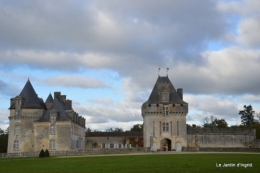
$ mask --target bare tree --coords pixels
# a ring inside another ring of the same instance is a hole
[[[121,142],[123,145],[125,149],[125,146],[127,142],[127,138],[126,137],[122,137],[122,139],[118,142]]]

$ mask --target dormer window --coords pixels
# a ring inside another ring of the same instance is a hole
[[[168,102],[169,100],[169,92],[162,92],[161,94],[161,98],[162,102]]]
[[[16,100],[18,106],[19,105],[21,104],[21,100],[19,99]]]

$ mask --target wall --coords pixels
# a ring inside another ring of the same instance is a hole
[[[50,156],[65,155],[88,155],[105,154],[117,154],[136,153],[142,153],[150,151],[146,148],[99,148],[95,148],[93,149],[77,150],[73,150],[55,151],[48,151],[50,152]],[[34,156],[39,156],[39,152],[27,152],[23,153],[0,153],[0,158],[7,157],[15,157]]]
[[[187,147],[194,148],[244,148],[255,147],[255,131],[254,129],[250,130],[246,129],[226,128],[221,129],[215,128],[192,128],[188,127],[187,130]]]

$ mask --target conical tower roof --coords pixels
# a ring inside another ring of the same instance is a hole
[[[53,98],[51,94],[52,93],[50,93],[47,98],[45,102],[45,104],[48,103],[53,103]]]
[[[161,96],[162,92],[166,92],[169,93],[169,101],[166,103],[173,104],[185,104],[187,103],[183,101],[176,91],[176,90],[171,82],[168,77],[169,76],[159,76],[150,95],[149,99],[144,103],[149,104],[160,104],[162,101]]]
[[[46,109],[46,107],[42,100],[39,98],[38,97],[38,96],[35,91],[29,79],[28,80],[26,83],[19,96],[21,96],[23,99],[23,103],[22,108],[29,108],[42,109]]]

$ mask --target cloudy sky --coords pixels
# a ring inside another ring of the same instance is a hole
[[[201,125],[203,117],[212,115],[218,118],[224,118],[229,125],[240,124],[239,110],[245,105],[252,105],[256,112],[260,112],[260,17],[260,0],[164,0],[160,1],[154,0],[132,1],[112,0],[108,1],[94,0],[69,0],[57,1],[47,0],[43,1],[27,0],[2,0],[0,6],[0,128],[6,129],[8,125],[10,98],[19,95],[29,76],[32,84],[39,97],[45,100],[50,92],[59,91],[73,101],[73,109],[86,118],[86,126],[92,129],[103,130],[110,127],[121,127],[125,130],[130,129],[133,124],[142,123],[141,106],[148,98],[158,76],[158,67],[162,68],[160,76],[165,76],[167,66],[169,70],[169,77],[175,87],[184,89],[184,100],[189,103],[189,113],[187,117],[187,124],[195,123]]]

